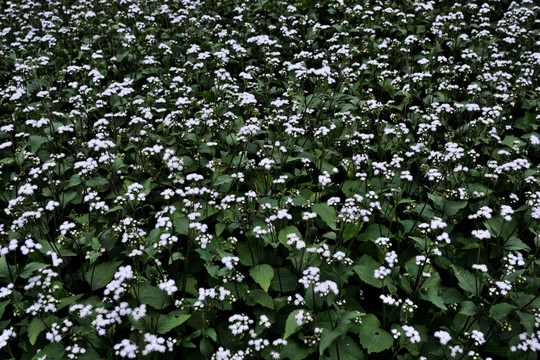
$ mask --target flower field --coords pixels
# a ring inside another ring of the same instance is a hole
[[[277,359],[303,360],[416,359],[537,359],[540,345],[540,6],[531,0],[514,1],[306,0],[178,0],[5,0],[0,6],[0,359],[173,359],[206,360]]]

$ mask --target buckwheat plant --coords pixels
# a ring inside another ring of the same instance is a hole
[[[7,0],[0,2],[0,282],[0,359],[274,359],[397,359],[536,359],[540,346],[540,71],[539,4],[531,0],[468,1],[238,0]]]

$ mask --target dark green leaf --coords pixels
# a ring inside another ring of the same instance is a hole
[[[29,340],[31,345],[34,345],[39,335],[46,327],[46,326],[43,320],[39,317],[34,317],[28,327],[28,334]]]
[[[266,292],[260,289],[252,289],[254,290],[250,290],[249,294],[246,295],[246,305],[251,306],[256,305],[254,304],[259,304],[268,308],[273,309],[274,309],[274,303],[272,297]]]
[[[336,212],[334,208],[326,204],[322,203],[318,203],[318,204],[313,205],[312,210],[319,215],[324,222],[332,229],[336,229]]]
[[[295,310],[289,314],[286,321],[285,328],[285,332],[283,338],[283,339],[287,339],[290,335],[294,334],[300,327],[300,325],[298,325],[296,320],[295,317],[301,310]]]
[[[171,314],[167,315],[161,315],[158,322],[157,332],[160,334],[164,334],[179,326],[189,319],[192,316],[188,314],[180,314],[176,315]]]
[[[506,318],[510,312],[514,309],[517,309],[517,306],[506,303],[498,303],[500,304],[496,304],[491,307],[489,312],[491,317],[495,319],[500,321]]]
[[[118,268],[122,263],[122,261],[111,261],[91,266],[91,269],[85,273],[85,277],[88,282],[93,290],[99,289],[105,286],[113,279],[114,275]]]
[[[274,276],[274,269],[270,265],[266,264],[258,265],[251,268],[249,272],[251,277],[263,288],[266,293],[270,286],[272,280]]]
[[[382,265],[377,262],[370,256],[366,254],[361,257],[357,262],[353,269],[362,281],[366,282],[368,284],[378,288],[382,288],[382,281],[374,277],[374,271]]]
[[[378,353],[390,348],[393,344],[394,340],[390,333],[382,329],[375,327],[370,326],[363,323],[360,327],[360,342],[364,348],[366,348],[369,354],[372,353]]]

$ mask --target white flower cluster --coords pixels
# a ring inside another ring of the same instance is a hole
[[[253,320],[249,319],[249,317],[243,314],[237,314],[232,316],[228,319],[230,324],[229,328],[234,336],[237,336],[242,334],[246,332],[250,329],[250,324],[251,326],[254,322]]]
[[[107,296],[112,293],[113,300],[119,300],[120,296],[127,290],[128,286],[125,281],[130,280],[136,278],[130,265],[126,265],[128,266],[123,266],[119,267],[114,276],[114,279],[106,285],[106,289],[104,290],[104,294],[107,298]]]
[[[157,352],[162,353],[169,351],[169,352],[173,351],[174,341],[172,338],[167,339],[152,334],[146,333],[144,335],[145,347],[141,354],[145,356],[153,352]]]
[[[178,289],[174,280],[170,279],[171,280],[167,280],[165,279],[160,283],[158,287],[162,290],[166,292],[169,296],[178,291]]]

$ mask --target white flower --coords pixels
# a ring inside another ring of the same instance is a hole
[[[421,341],[420,335],[418,331],[413,328],[412,326],[404,325],[402,327],[405,332],[405,336],[408,338],[411,343],[416,343]]]
[[[331,183],[331,179],[329,174],[327,171],[323,171],[323,174],[318,177],[318,180],[322,187],[324,187],[330,183]]]
[[[271,324],[268,317],[265,315],[261,315],[260,318],[260,325],[265,326],[263,327],[268,328],[272,325]]]
[[[488,271],[488,269],[486,265],[482,264],[473,264],[472,267],[473,269],[478,270],[484,273],[487,273]]]
[[[126,357],[132,359],[136,358],[138,350],[138,347],[128,339],[124,339],[118,344],[114,345],[114,350],[116,350],[116,355],[118,355],[122,357]]]
[[[441,330],[434,333],[435,338],[436,337],[440,339],[439,340],[442,345],[446,345],[451,339],[451,337],[449,333]]]
[[[481,332],[477,330],[473,330],[471,336],[472,339],[475,340],[475,345],[481,345],[485,343],[486,341],[484,338],[484,334]]]
[[[171,279],[172,280],[164,281],[158,285],[161,290],[162,290],[166,291],[168,295],[171,295],[178,290],[177,286],[175,285],[175,281]]]
[[[298,326],[301,326],[303,324],[304,312],[305,311],[301,310],[295,315],[295,319]]]
[[[327,280],[327,281],[316,283],[314,290],[315,293],[319,293],[321,297],[328,295],[331,292],[335,293],[333,294],[338,295],[339,291],[336,283],[330,280]]]
[[[481,240],[483,239],[487,239],[491,238],[491,235],[488,230],[473,230],[471,233],[472,235]]]

